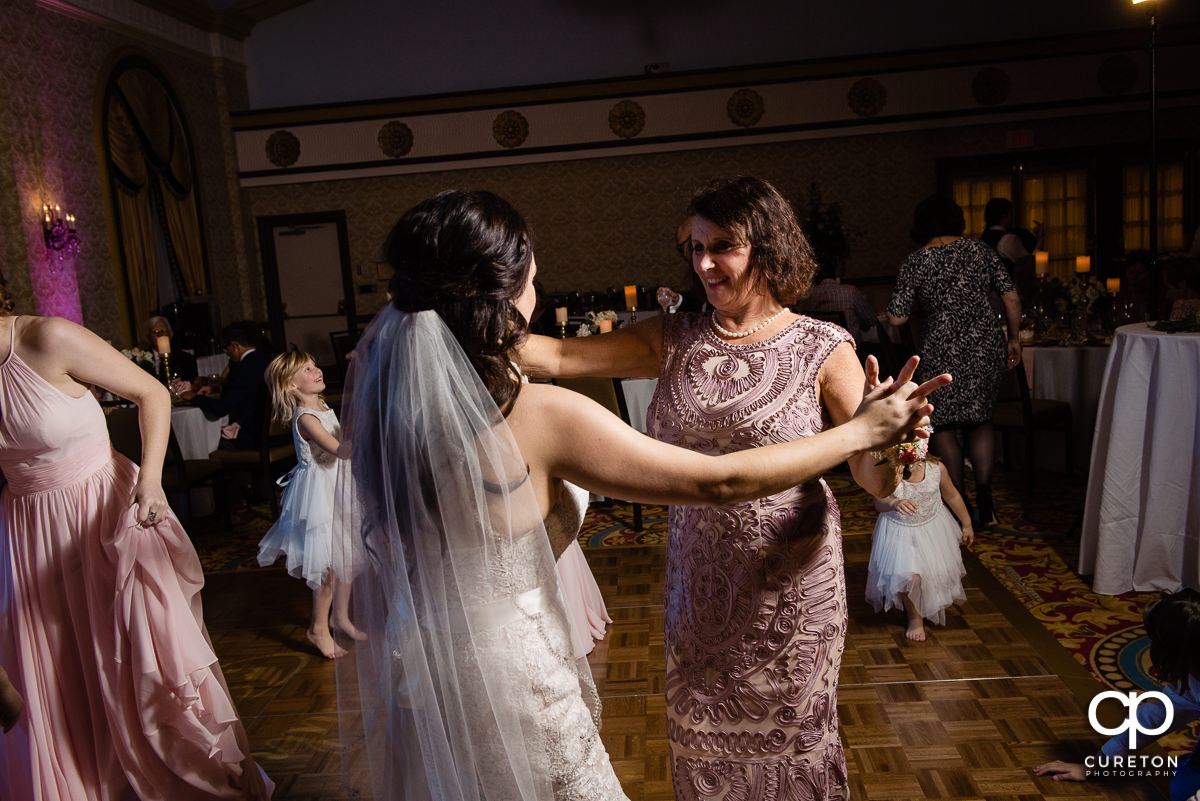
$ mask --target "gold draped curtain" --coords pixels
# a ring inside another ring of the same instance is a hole
[[[123,246],[123,256],[136,319],[143,319],[158,307],[158,275],[154,236],[154,210],[157,205],[168,241],[178,266],[185,296],[209,291],[203,260],[202,239],[187,135],[174,102],[159,78],[145,69],[135,67],[122,71],[110,88],[106,121],[110,173],[115,186],[116,210]]]

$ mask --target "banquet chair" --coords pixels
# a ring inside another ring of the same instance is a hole
[[[279,493],[275,480],[296,463],[295,447],[292,441],[290,424],[276,423],[271,412],[269,393],[264,389],[255,400],[255,415],[259,421],[259,437],[255,449],[219,449],[212,452],[210,457],[222,465],[224,474],[247,473],[251,475],[255,492],[258,496],[267,493],[273,519],[277,518],[280,510]]]
[[[349,355],[355,348],[363,332],[356,330],[348,330],[346,331],[334,331],[329,333],[330,340],[335,360],[335,364],[338,374],[337,378],[339,383],[344,383],[349,363]]]
[[[992,422],[996,430],[1004,435],[1004,464],[1011,468],[1011,437],[1022,436],[1027,466],[1025,473],[1027,494],[1034,494],[1036,483],[1035,473],[1038,437],[1038,432],[1047,430],[1060,432],[1064,436],[1065,456],[1065,471],[1070,476],[1073,472],[1073,431],[1071,406],[1065,401],[1032,398],[1024,364],[1019,364],[1003,375]]]
[[[212,489],[216,510],[226,525],[230,521],[221,463],[210,458],[189,460],[184,458],[175,433],[170,431],[162,471],[162,486],[182,522],[188,523],[193,515],[190,489],[206,486]],[[137,407],[116,406],[106,410],[106,420],[113,448],[136,464],[140,464],[142,443]]]
[[[623,420],[627,425],[631,423],[624,395],[618,383],[620,379],[588,377],[558,378],[554,380],[558,386],[571,390],[590,398]],[[639,532],[643,530],[641,503],[632,502],[633,518],[632,530]]]

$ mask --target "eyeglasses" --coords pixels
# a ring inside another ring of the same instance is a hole
[[[678,242],[676,247],[680,257],[690,264],[692,260],[693,248],[693,244],[690,236],[688,239]]]

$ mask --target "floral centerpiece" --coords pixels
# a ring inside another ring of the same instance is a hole
[[[611,310],[605,310],[600,312],[588,311],[585,316],[584,322],[581,323],[576,332],[575,336],[579,337],[588,336],[600,333],[600,321],[605,320],[611,321],[611,328],[618,328],[620,322],[615,311]]]
[[[1079,342],[1087,341],[1090,328],[1094,336],[1099,336],[1103,328],[1110,328],[1114,299],[1097,278],[1090,275],[1076,275],[1067,282],[1055,277],[1041,280],[1035,296],[1035,305],[1039,328],[1042,335],[1060,339],[1060,344],[1065,344],[1072,339]]]
[[[1066,315],[1076,312],[1091,313],[1099,313],[1108,302],[1105,299],[1107,294],[1105,288],[1096,277],[1076,275],[1067,283],[1056,277],[1044,279],[1040,282],[1035,298],[1036,305],[1045,313],[1055,312]]]
[[[119,350],[121,354],[132,361],[136,364],[146,369],[153,369],[153,352],[136,347]]]

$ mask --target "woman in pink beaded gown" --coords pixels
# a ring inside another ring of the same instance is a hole
[[[203,581],[200,564],[188,537],[168,507],[160,481],[169,428],[169,395],[161,385],[87,330],[61,319],[0,316],[0,464],[7,482],[2,499],[5,550],[0,579],[0,663],[26,698],[26,709],[15,730],[5,735],[0,760],[0,797],[11,799],[267,799],[272,788],[250,756],[246,738],[203,624],[199,594]],[[143,443],[141,469],[112,450],[102,410],[86,385],[96,383],[138,403]]]
[[[722,506],[674,506],[670,509],[665,606],[667,731],[675,796],[680,801],[843,799],[848,796],[845,758],[838,735],[837,680],[848,622],[838,507],[828,487],[819,478],[758,500]],[[866,382],[848,333],[834,325],[794,314],[787,308],[807,292],[816,265],[790,205],[764,180],[744,177],[711,182],[694,196],[689,207],[693,269],[701,281],[713,314],[668,314],[648,319],[614,334],[580,340],[534,341],[521,356],[526,372],[560,375],[658,376],[659,384],[648,411],[648,431],[659,440],[703,453],[724,454],[810,436],[850,419],[876,374]],[[895,472],[865,452],[849,459],[855,481],[876,496],[887,496],[895,486]]]

